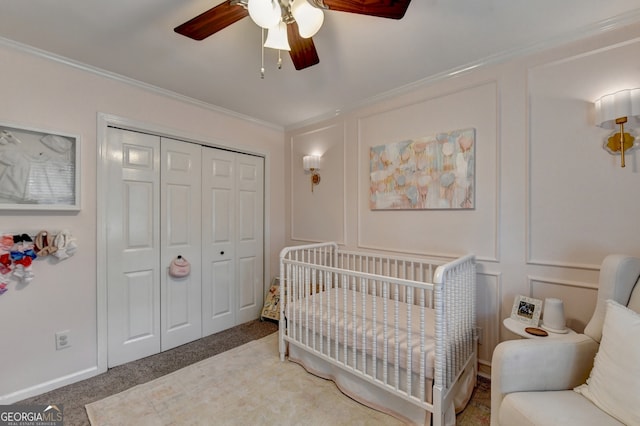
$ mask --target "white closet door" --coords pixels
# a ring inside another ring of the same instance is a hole
[[[108,191],[106,195],[108,224],[107,229],[107,251],[108,255],[107,278],[108,340],[108,365],[111,367],[160,352],[160,292],[159,261],[160,257],[159,192],[160,139],[154,136],[109,128],[107,154],[108,162]]]
[[[235,205],[236,201],[235,184],[235,154],[224,150],[203,148],[202,155],[202,186],[202,218],[202,260],[203,270],[202,291],[203,337],[229,328],[235,325],[235,309],[236,299],[234,283],[236,279],[235,272]]]
[[[203,147],[203,335],[208,335],[259,317],[264,295],[264,158]]]
[[[244,323],[259,317],[263,305],[264,291],[264,231],[264,177],[264,158],[243,154],[236,154],[237,207],[235,216],[237,220],[236,245],[237,273],[237,311],[236,324]]]
[[[201,146],[189,143],[165,138],[161,139],[161,233],[160,237],[161,247],[161,350],[164,351],[200,338],[202,334],[201,285]],[[191,263],[191,273],[186,277],[175,278],[168,274],[170,262],[178,256],[182,256]]]
[[[105,194],[107,210],[107,269],[108,363],[110,367],[160,352],[259,317],[264,294],[264,176],[264,159],[131,131],[109,128],[106,155],[108,159],[107,176],[109,192]],[[175,278],[168,275],[169,263],[180,254],[192,263],[191,275],[185,278]]]

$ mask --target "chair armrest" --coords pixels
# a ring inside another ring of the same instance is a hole
[[[600,345],[585,334],[578,334],[556,339],[526,339],[506,341],[501,343],[495,348],[492,359],[491,372],[491,401],[492,413],[498,413],[501,402],[505,395],[512,392],[562,390],[570,389],[585,382],[593,366],[594,358]]]

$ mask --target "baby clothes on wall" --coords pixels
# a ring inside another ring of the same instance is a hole
[[[17,144],[21,143],[21,140],[20,140],[8,130],[1,130],[0,133],[0,145],[5,145],[10,143]]]
[[[7,130],[1,130],[1,136],[4,143],[0,143],[0,197],[20,203],[29,204],[73,204],[75,200],[75,166],[72,159],[72,153],[73,143],[67,138],[59,135],[47,134],[36,139],[30,138],[28,142],[23,143]]]
[[[72,256],[77,251],[77,244],[75,239],[68,230],[64,230],[55,235],[42,230],[33,238],[27,233],[11,235],[7,234],[0,236],[0,295],[5,293],[8,289],[8,285],[12,282],[26,284],[32,281],[35,276],[33,269],[33,261],[38,258],[43,258],[50,255],[60,261]]]
[[[1,266],[0,271],[5,279],[8,276],[15,280],[26,283],[31,282],[34,277],[32,270],[32,261],[38,256],[34,250],[33,239],[27,234],[16,234],[10,240],[8,235],[4,236],[1,242],[0,250],[3,254],[0,254],[0,262]],[[11,241],[13,244],[9,245]]]

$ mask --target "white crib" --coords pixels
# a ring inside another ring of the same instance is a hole
[[[282,250],[280,257],[280,293],[279,350],[283,362],[288,351],[289,359],[301,364],[312,373],[333,380],[343,392],[356,400],[412,424],[429,424],[432,417],[434,425],[455,424],[455,413],[465,406],[475,385],[477,360],[477,341],[475,313],[476,284],[475,257],[469,254],[452,261],[414,259],[340,250],[335,242],[288,247]]]

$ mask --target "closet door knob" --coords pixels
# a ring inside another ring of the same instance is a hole
[[[220,255],[224,255],[225,252],[224,251],[220,251]]]

